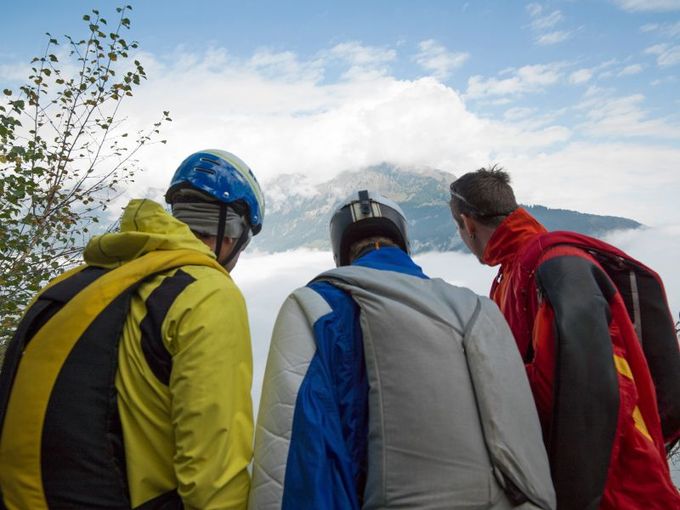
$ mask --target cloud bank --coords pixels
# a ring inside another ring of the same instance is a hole
[[[495,76],[471,76],[464,94],[435,76],[452,72],[464,59],[433,41],[424,41],[420,47],[421,65],[430,68],[432,76],[410,79],[396,78],[390,68],[397,56],[395,48],[364,46],[357,42],[342,43],[304,59],[292,52],[261,49],[245,60],[216,47],[199,54],[179,49],[170,56],[139,55],[150,77],[127,106],[126,114],[131,127],[148,125],[161,110],[169,109],[174,122],[162,132],[168,145],[151,146],[141,153],[140,161],[145,170],[127,194],[159,198],[174,168],[189,153],[204,148],[225,148],[245,159],[264,184],[282,174],[300,173],[318,184],[344,171],[387,162],[402,166],[438,168],[458,174],[495,162],[507,167],[517,185],[520,200],[552,206],[606,214],[627,215],[650,225],[676,210],[669,189],[680,189],[680,175],[673,169],[680,158],[680,129],[671,121],[649,115],[643,94],[620,96],[610,90],[589,87],[580,101],[556,111],[519,106],[522,98],[547,92],[551,87],[583,84],[593,79],[594,68],[577,68],[564,61],[506,69]],[[479,113],[478,104],[498,100],[508,103],[507,114],[492,117]],[[648,137],[673,142],[667,145],[649,142]],[[654,168],[654,179],[642,176]]]

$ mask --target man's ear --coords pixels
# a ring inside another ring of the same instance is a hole
[[[476,236],[477,226],[477,222],[471,217],[465,214],[461,214],[460,216],[463,224],[464,228],[473,240]]]

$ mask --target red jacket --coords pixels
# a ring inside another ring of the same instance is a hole
[[[666,510],[680,508],[680,495],[671,480],[665,453],[654,388],[646,361],[621,296],[597,262],[582,249],[561,245],[548,249],[533,265],[527,266],[525,252],[547,230],[522,208],[514,212],[496,229],[485,250],[482,261],[487,265],[502,265],[491,289],[491,298],[497,303],[511,327],[524,360],[542,425],[560,510],[591,508],[626,510],[650,509]]]

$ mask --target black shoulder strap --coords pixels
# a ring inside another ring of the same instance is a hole
[[[195,280],[192,276],[180,269],[175,274],[164,279],[158,287],[152,291],[146,301],[147,313],[140,325],[141,335],[141,348],[147,363],[158,380],[168,386],[172,365],[172,358],[166,347],[162,337],[162,325],[172,304],[182,291]]]

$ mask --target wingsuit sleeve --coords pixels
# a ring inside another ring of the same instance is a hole
[[[466,330],[463,341],[487,446],[499,481],[509,495],[517,504],[527,502],[522,508],[539,508],[545,510],[555,510],[555,494],[551,480],[548,460],[542,438],[540,424],[522,360],[509,327],[495,303],[485,298],[480,298],[475,312]]]
[[[364,487],[367,440],[368,388],[363,352],[363,343],[358,317],[358,307],[345,291],[324,282],[315,282],[309,286],[329,304],[332,311],[315,321],[313,327],[316,351],[298,394],[293,425],[282,510],[359,510]]]
[[[315,346],[312,327],[314,318],[331,310],[321,298],[316,299],[309,289],[299,289],[285,300],[279,312],[273,330],[265,372],[255,436],[255,452],[253,466],[253,479],[249,501],[249,510],[273,510],[281,508],[287,464],[293,425],[293,418],[298,391],[315,352]]]
[[[252,357],[248,321],[243,297],[232,282],[226,287],[220,278],[221,285],[210,281],[201,280],[187,287],[170,309],[166,323],[172,357],[172,368],[169,385],[172,401],[171,418],[175,440],[175,472],[178,482],[178,492],[186,509],[243,509],[246,504],[250,482],[247,469],[252,456],[252,406],[250,394],[252,375]]]
[[[609,330],[611,315],[609,302],[616,290],[602,269],[585,256],[562,255],[544,259],[536,271],[536,283],[542,301],[538,311],[550,322],[549,329],[541,328],[554,338],[533,338],[537,359],[541,358],[541,348],[554,348],[554,374],[552,392],[552,420],[546,433],[558,508],[563,509],[597,509],[603,493],[618,421],[619,399],[618,380],[613,358],[613,348]],[[554,346],[541,345],[552,340]]]
[[[296,291],[284,303],[275,324],[266,371],[256,433],[255,457],[250,509],[319,510],[358,510],[366,447],[366,406],[367,392],[361,340],[353,333],[356,323],[351,299],[341,291],[326,284],[315,284],[314,290],[308,287]]]

